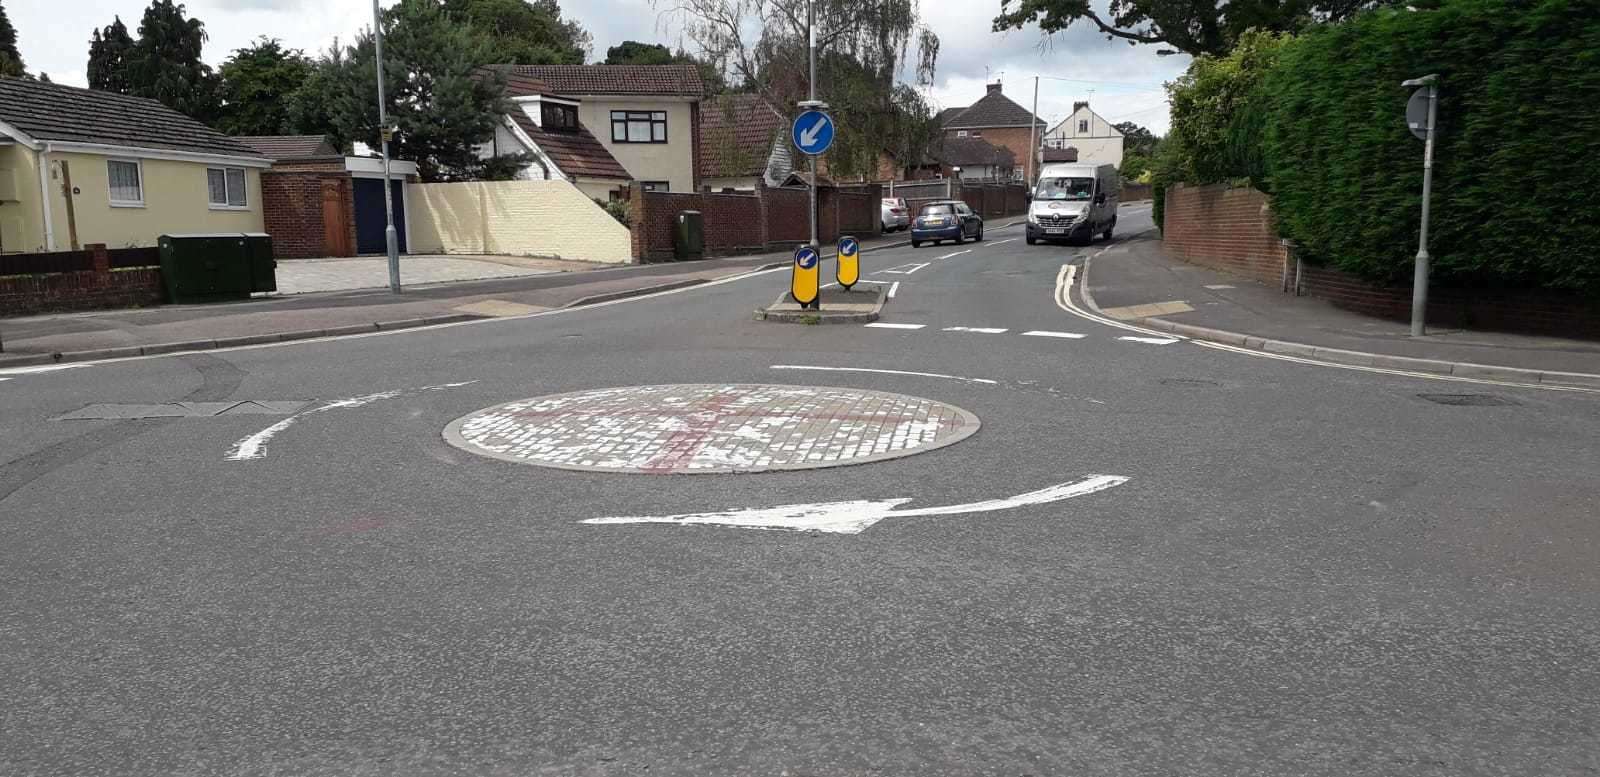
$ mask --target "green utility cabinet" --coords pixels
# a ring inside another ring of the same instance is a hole
[[[704,230],[703,217],[701,211],[685,210],[677,214],[674,232],[674,254],[677,259],[701,259],[704,254]]]
[[[252,292],[276,290],[275,263],[271,255],[271,238],[265,234],[220,233],[202,234],[161,235],[158,241],[163,280],[169,301],[180,304],[228,300],[248,299]]]

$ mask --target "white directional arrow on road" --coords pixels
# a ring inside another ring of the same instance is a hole
[[[1046,504],[1108,489],[1129,481],[1128,477],[1109,475],[1092,475],[1078,481],[1056,485],[1011,497],[948,506],[900,510],[893,509],[913,500],[908,498],[785,505],[775,507],[664,516],[608,517],[587,519],[581,522],[591,524],[631,524],[636,523],[707,524],[771,530],[808,531],[852,534],[859,533],[884,518],[966,514],[1011,509],[1024,506]]]

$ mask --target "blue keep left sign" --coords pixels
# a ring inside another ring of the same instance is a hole
[[[804,153],[810,155],[818,155],[823,153],[830,147],[834,137],[834,125],[830,115],[820,110],[809,110],[802,113],[796,118],[792,127],[792,139],[795,146]]]
[[[839,248],[839,253],[844,254],[856,254],[859,250],[859,246],[857,240],[852,237],[845,237],[840,239]]]

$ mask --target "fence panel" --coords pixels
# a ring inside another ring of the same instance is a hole
[[[160,265],[160,250],[156,247],[113,249],[107,251],[111,268],[118,269],[141,267],[151,267]]]
[[[0,276],[11,275],[30,275],[94,270],[92,256],[89,251],[61,251],[57,252],[0,255]]]

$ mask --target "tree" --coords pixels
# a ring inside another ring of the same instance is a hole
[[[222,132],[237,135],[268,135],[293,132],[289,111],[291,97],[311,77],[314,65],[300,50],[283,48],[278,40],[262,36],[251,46],[237,50],[219,69],[221,80],[221,114],[216,126]]]
[[[144,13],[139,29],[139,39],[123,53],[120,71],[127,93],[157,100],[165,105],[200,121],[209,122],[215,118],[217,110],[217,77],[200,58],[206,36],[203,21],[185,16],[185,7],[170,0],[154,0]],[[109,42],[118,21],[97,41],[101,45],[100,60],[95,59],[96,40],[91,40],[90,84],[97,82],[116,83],[115,49]]]
[[[287,98],[284,105],[286,130],[289,134],[322,135],[344,153],[350,150],[352,137],[341,128],[340,115],[348,93],[346,48],[336,38],[322,57],[311,62],[306,78]]]
[[[727,90],[726,81],[721,68],[714,63],[697,58],[683,51],[673,52],[663,45],[629,40],[609,48],[603,64],[614,65],[630,64],[642,65],[692,64],[697,67],[708,95],[717,95]]]
[[[16,33],[6,14],[4,7],[0,4],[0,77],[20,77],[27,76],[25,66],[17,46],[17,38]]]
[[[912,64],[917,84],[931,84],[939,50],[939,39],[922,21],[914,0],[815,0],[815,38],[818,48],[818,95],[829,101],[840,127],[826,161],[832,174],[847,177],[874,173],[879,153],[887,151],[902,161],[921,157],[932,137],[930,110],[915,89],[897,82],[903,65]],[[681,18],[685,32],[707,62],[724,63],[741,90],[759,94],[764,102],[785,116],[793,115],[795,103],[808,96],[807,40],[809,32],[804,4],[783,0],[665,0],[672,3],[666,12]]]
[[[1192,55],[1225,56],[1244,32],[1253,29],[1268,32],[1295,32],[1315,22],[1339,21],[1371,7],[1403,4],[1398,0],[1283,0],[1279,2],[1194,2],[1190,0],[1109,0],[1109,19],[1099,13],[1093,0],[1002,0],[1002,13],[992,21],[995,32],[1018,28],[1035,21],[1046,34],[1063,31],[1079,21],[1090,23],[1110,39],[1128,40],[1131,44],[1163,44]]]
[[[1133,122],[1125,121],[1113,125],[1113,127],[1124,135],[1124,152],[1148,157],[1153,155],[1158,139],[1147,129]]]
[[[507,167],[497,160],[479,160],[475,148],[491,139],[500,117],[512,108],[502,95],[504,84],[500,75],[479,68],[494,61],[498,54],[493,41],[468,26],[452,20],[435,0],[402,0],[383,13],[386,93],[389,121],[396,133],[390,145],[392,155],[418,163],[420,175],[427,181],[469,179]],[[318,66],[328,80],[324,85],[315,76],[307,88],[326,88],[335,138],[341,145],[358,140],[375,149],[379,144],[374,41],[371,31],[363,31],[339,58],[325,58]]]
[[[127,94],[132,90],[128,80],[128,62],[135,44],[126,27],[117,16],[112,23],[102,30],[98,29],[92,32],[87,70],[87,80],[91,89]]]
[[[492,51],[490,63],[535,65],[542,64],[583,64],[591,47],[592,38],[576,20],[563,20],[558,0],[443,0],[444,13],[451,20],[466,25],[486,39]]]

